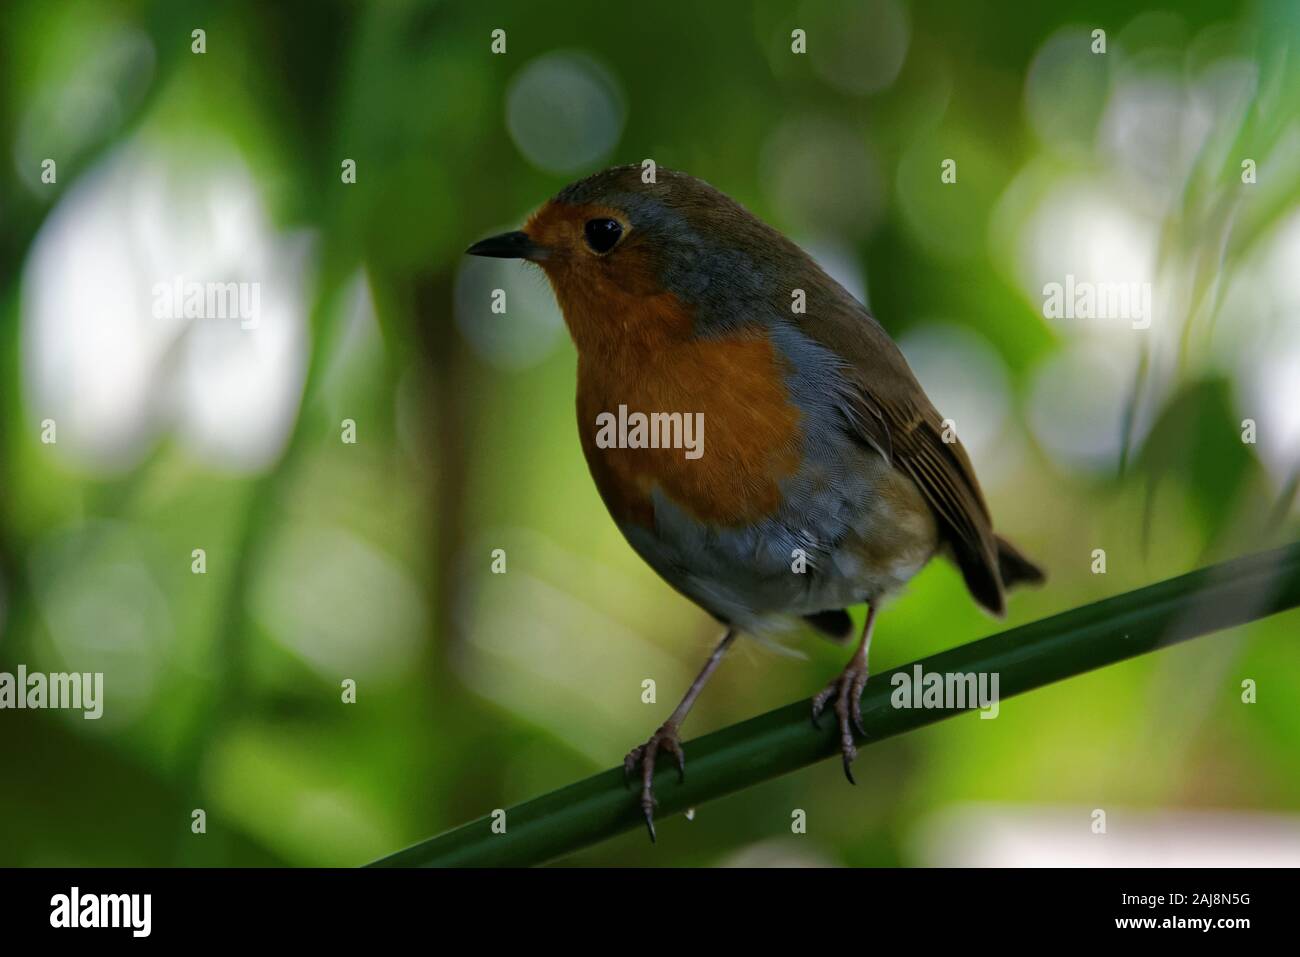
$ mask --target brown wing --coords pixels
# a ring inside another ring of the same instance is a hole
[[[999,543],[970,460],[954,433],[946,442],[943,421],[916,380],[900,350],[871,314],[824,274],[809,282],[807,313],[799,317],[799,328],[845,360],[844,374],[854,387],[847,399],[849,420],[862,438],[913,479],[938,517],[942,532],[973,596],[992,613],[1002,615],[1004,608],[1003,584],[999,571]]]
[[[998,568],[998,544],[992,528],[991,519],[968,456],[954,434],[948,431],[952,441],[944,441],[945,428],[937,412],[925,397],[892,401],[876,395],[864,387],[858,399],[869,410],[877,410],[890,435],[894,465],[908,474],[918,486],[939,519],[955,559],[972,594],[982,605],[995,614],[1002,615],[1004,608],[1003,588]]]

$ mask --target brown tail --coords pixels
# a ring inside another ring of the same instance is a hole
[[[1040,567],[1027,558],[1003,538],[997,536],[998,564],[999,572],[1004,588],[1008,589],[1020,584],[1039,585],[1045,582],[1046,574]]]

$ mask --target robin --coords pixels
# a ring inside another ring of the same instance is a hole
[[[967,453],[926,396],[895,343],[868,310],[787,238],[706,182],[662,167],[646,182],[640,165],[609,168],[563,189],[516,231],[482,240],[466,250],[471,255],[524,259],[540,266],[551,284],[578,353],[577,412],[581,445],[601,499],[631,546],[659,575],[725,625],[725,633],[678,707],[645,743],[627,754],[625,772],[640,776],[642,809],[653,841],[653,773],[658,754],[669,752],[684,776],[680,726],[737,635],[765,636],[803,622],[839,642],[852,637],[848,606],[866,603],[867,614],[856,650],[842,673],[811,700],[814,725],[829,703],[838,720],[844,769],[850,783],[871,639],[879,606],[941,552],[956,563],[974,600],[1001,617],[1006,587],[1043,581],[1043,572],[996,533]]]

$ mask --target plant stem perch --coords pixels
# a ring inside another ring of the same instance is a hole
[[[998,673],[1001,699],[1176,643],[1249,622],[1300,605],[1300,547],[1299,543],[1215,565],[1009,630],[872,676],[862,697],[862,719],[868,734],[864,745],[950,717],[957,710],[893,708],[890,703],[892,675],[920,664],[926,673]],[[621,766],[507,809],[505,833],[492,833],[490,814],[381,859],[371,866],[519,866],[543,863],[644,824],[635,792],[627,789]],[[685,782],[679,783],[671,761],[663,761],[655,779],[661,818],[839,754],[838,731],[831,722],[818,731],[811,726],[809,701],[803,700],[704,736],[685,745],[689,763]]]

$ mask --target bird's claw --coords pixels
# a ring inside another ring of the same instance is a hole
[[[679,774],[679,782],[684,781],[685,758],[676,727],[670,723],[664,723],[644,744],[632,749],[625,758],[624,765],[625,785],[630,783],[634,774],[639,768],[642,782],[640,803],[652,844],[657,839],[654,823],[654,813],[657,803],[655,798],[653,781],[656,759],[661,749],[670,752],[675,758]]]
[[[866,733],[862,720],[860,699],[868,679],[867,669],[850,666],[812,699],[812,720],[815,727],[820,727],[819,719],[828,702],[834,700],[833,708],[838,719],[841,738],[841,749],[845,776],[851,784],[856,784],[851,768],[857,752],[853,730],[865,738]]]

